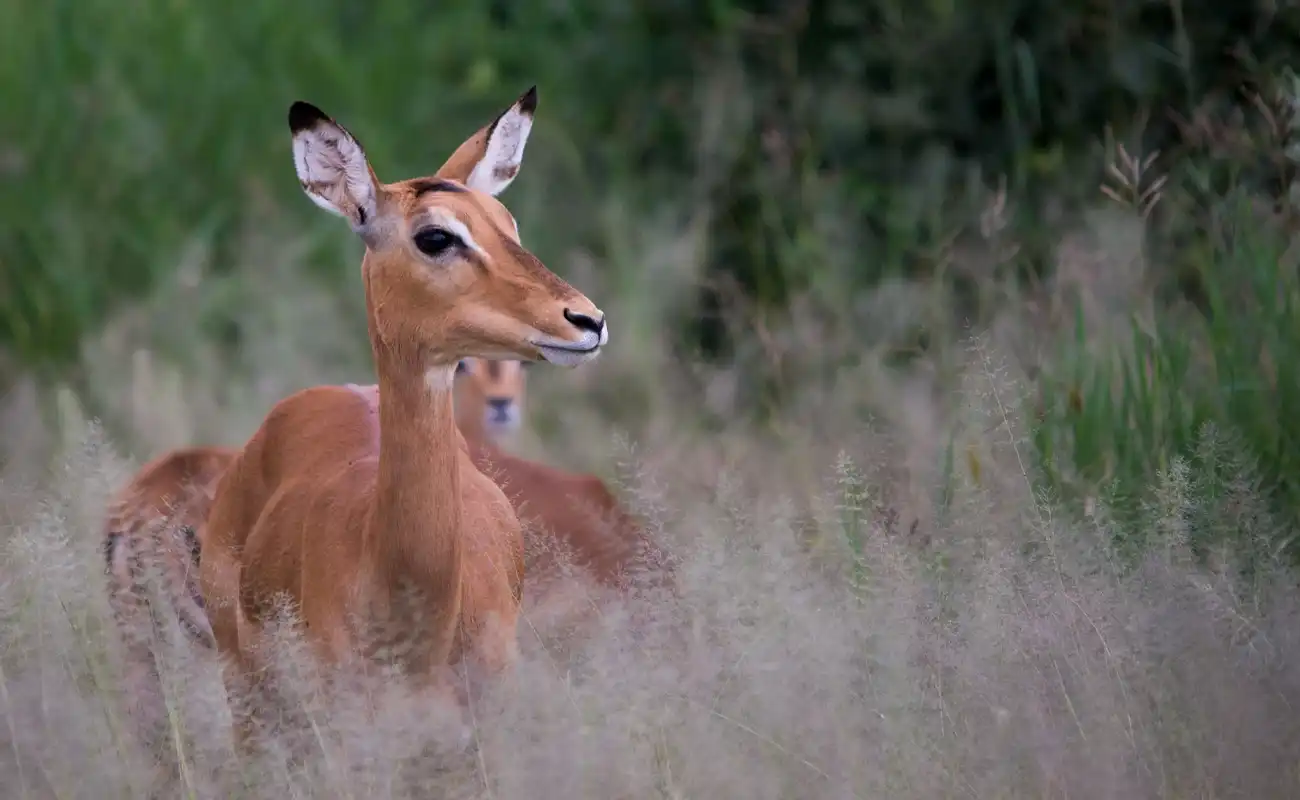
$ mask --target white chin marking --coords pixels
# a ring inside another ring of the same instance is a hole
[[[575,351],[543,345],[537,345],[540,351],[547,362],[560,366],[569,367],[575,367],[596,357],[599,352],[599,347],[583,351]]]
[[[516,415],[512,415],[508,420],[503,420],[488,412],[485,416],[484,423],[485,427],[494,432],[502,432],[506,433],[516,431],[520,426],[520,418]]]

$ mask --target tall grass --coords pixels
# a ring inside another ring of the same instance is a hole
[[[360,313],[326,291],[302,289],[293,305],[254,291],[239,301],[241,327],[262,332],[238,358],[208,350],[197,336],[191,363],[172,363],[155,345],[173,335],[176,300],[197,290],[181,280],[113,321],[106,336],[82,345],[94,399],[119,432],[106,436],[71,392],[59,394],[63,436],[28,446],[52,460],[9,461],[0,486],[6,530],[0,572],[0,779],[18,797],[280,797],[287,796],[612,797],[1281,797],[1296,792],[1300,726],[1286,709],[1300,700],[1296,594],[1273,545],[1289,528],[1271,509],[1246,448],[1228,430],[1196,439],[1196,459],[1174,458],[1153,473],[1136,519],[1120,525],[1102,497],[1082,516],[1052,501],[1033,457],[1034,395],[1023,365],[1003,343],[1023,341],[1031,330],[1020,316],[943,353],[945,366],[892,370],[873,352],[804,387],[784,416],[759,429],[719,404],[706,435],[693,385],[726,386],[727,373],[671,360],[651,322],[663,318],[673,291],[609,294],[610,320],[643,318],[602,359],[574,373],[533,369],[527,449],[539,457],[619,477],[622,494],[679,560],[677,599],[645,593],[603,603],[591,629],[550,626],[526,605],[520,669],[474,706],[468,747],[449,737],[443,718],[391,680],[359,680],[342,693],[287,628],[278,640],[275,674],[295,713],[264,735],[256,757],[236,759],[229,737],[229,713],[216,664],[176,636],[158,642],[170,729],[160,754],[145,751],[126,722],[121,644],[107,614],[97,525],[108,494],[144,456],[188,440],[239,441],[291,386],[368,371],[362,339],[338,317]],[[295,284],[295,245],[250,246],[241,268],[276,286]],[[7,438],[41,428],[40,402],[8,409]],[[819,342],[830,354],[852,345],[793,330],[775,332],[778,342]],[[244,275],[205,277],[196,286],[238,286]],[[1115,546],[1133,529],[1143,533],[1141,550]],[[633,634],[625,621],[634,614],[653,621]]]
[[[778,446],[749,437],[705,440],[679,433],[623,454],[633,476],[624,493],[681,560],[679,600],[644,595],[604,606],[592,630],[574,635],[521,624],[525,655],[517,673],[474,708],[474,741],[465,751],[448,744],[439,718],[389,680],[336,696],[289,631],[280,639],[276,672],[300,714],[268,738],[258,757],[240,761],[231,750],[220,680],[209,656],[163,643],[171,722],[170,771],[156,771],[123,724],[117,636],[107,621],[95,516],[124,466],[96,432],[63,454],[53,488],[7,537],[0,595],[5,634],[0,681],[0,774],[15,797],[237,796],[660,797],[1282,797],[1296,791],[1300,723],[1286,709],[1300,699],[1300,652],[1294,593],[1277,561],[1260,560],[1246,580],[1229,550],[1215,566],[1200,566],[1189,549],[1189,519],[1269,532],[1269,518],[1247,483],[1232,499],[1201,495],[1201,475],[1183,461],[1170,464],[1145,515],[1151,546],[1135,568],[1122,568],[1111,553],[1105,509],[1074,523],[1034,491],[1015,394],[994,351],[976,349],[958,413],[987,430],[969,441],[982,452],[980,475],[958,474],[947,511],[922,529],[898,524],[878,499],[899,489],[883,477],[895,447],[846,419],[827,420],[837,448],[805,438]],[[763,465],[782,460],[818,463],[813,493],[777,477]],[[632,638],[622,621],[639,603],[652,610],[655,623]],[[679,464],[720,462],[729,468],[683,471]]]
[[[1213,207],[1204,234],[1204,254],[1195,261],[1204,299],[1197,307],[1183,301],[1161,308],[1149,299],[1102,315],[1090,313],[1077,301],[1071,309],[1073,326],[1044,370],[1040,416],[1035,439],[1040,460],[1056,487],[1106,499],[1121,514],[1133,513],[1145,497],[1145,488],[1158,472],[1170,470],[1175,459],[1191,460],[1197,470],[1218,470],[1214,462],[1202,462],[1201,444],[1207,429],[1232,437],[1259,480],[1257,488],[1294,525],[1299,504],[1296,428],[1291,413],[1300,376],[1294,373],[1300,317],[1294,232],[1264,217],[1245,193],[1233,193]],[[1288,540],[1277,542],[1292,558],[1299,554]],[[1148,256],[1140,250],[1134,256],[1140,271]],[[1142,549],[1141,536],[1135,533],[1134,546]]]

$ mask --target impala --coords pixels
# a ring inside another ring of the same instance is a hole
[[[526,378],[522,363],[514,360],[492,361],[466,357],[459,368],[455,406],[459,428],[466,439],[473,462],[503,488],[524,526],[529,617],[534,627],[543,627],[550,621],[577,616],[592,606],[583,584],[588,577],[599,586],[618,592],[630,590],[632,577],[638,572],[656,579],[669,579],[668,565],[643,530],[598,477],[570,472],[515,456],[497,444],[501,435],[519,426]],[[564,571],[565,559],[578,569],[575,574]]]
[[[466,358],[459,363],[457,371],[456,415],[462,433],[472,432],[480,438],[486,437],[497,440],[518,430],[522,420],[522,409],[526,383],[525,363],[515,360],[485,360]]]
[[[518,360],[486,361],[468,357],[458,364],[454,398],[455,417],[477,467],[500,483],[525,525],[526,605],[531,625],[541,631],[555,622],[573,621],[592,609],[585,578],[615,592],[628,588],[628,577],[637,570],[656,570],[656,578],[672,579],[669,568],[648,537],[597,477],[565,472],[514,456],[501,449],[496,437],[517,429],[522,418],[527,372]],[[166,628],[156,616],[158,600],[148,589],[144,577],[149,568],[162,580],[163,602],[170,605],[191,642],[204,650],[215,646],[196,578],[202,554],[196,532],[208,515],[216,483],[239,451],[224,447],[190,447],[169,451],[144,465],[110,503],[103,530],[110,605],[127,647],[126,678],[131,719],[147,742],[159,742],[165,733],[166,715],[151,640]],[[565,573],[558,550],[571,557],[579,573]]]
[[[384,185],[378,180],[357,138],[314,106],[298,101],[289,109],[294,161],[301,186],[315,204],[346,219],[366,247],[361,265],[377,386],[323,386],[306,389],[277,403],[219,480],[203,533],[200,586],[229,689],[246,679],[258,686],[256,645],[279,597],[289,598],[309,640],[328,662],[375,658],[385,652],[419,683],[432,686],[456,662],[497,673],[511,665],[517,653],[516,625],[524,573],[520,522],[500,488],[476,468],[455,423],[452,396],[456,365],[464,356],[546,361],[570,368],[595,357],[609,338],[603,313],[520,245],[515,220],[495,197],[516,178],[538,101],[535,87],[463,143],[433,175]]]
[[[122,634],[126,651],[125,679],[130,718],[147,741],[154,742],[164,731],[165,711],[151,640],[167,628],[157,614],[157,599],[148,589],[147,573],[152,572],[160,578],[166,602],[174,609],[182,628],[199,646],[210,647],[215,644],[195,578],[200,550],[196,532],[206,516],[218,478],[238,452],[230,448],[210,447],[172,450],[143,466],[128,484],[111,499],[102,532],[111,612]]]

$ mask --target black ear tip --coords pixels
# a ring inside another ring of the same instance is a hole
[[[538,98],[537,87],[536,84],[527,90],[521,97],[518,102],[518,106],[521,112],[529,114],[533,114],[537,107]]]
[[[318,122],[325,121],[329,119],[320,109],[309,103],[300,100],[294,102],[290,107],[288,115],[289,126],[293,134],[314,127]]]

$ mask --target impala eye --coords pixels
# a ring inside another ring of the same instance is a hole
[[[433,258],[444,254],[449,250],[462,244],[460,238],[446,229],[434,227],[430,227],[417,232],[414,237],[414,243],[421,252]]]

